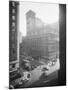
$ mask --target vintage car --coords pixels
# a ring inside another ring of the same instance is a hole
[[[15,74],[15,76],[11,78],[10,77],[10,82],[9,87],[10,89],[17,88],[23,86],[27,81],[28,83],[29,78],[30,80],[31,75],[32,74],[27,71],[18,70]]]

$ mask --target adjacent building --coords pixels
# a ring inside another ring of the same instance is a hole
[[[10,1],[9,4],[9,71],[11,72],[16,71],[18,66],[19,66],[18,52],[18,45],[19,47],[18,42],[18,11],[19,3],[14,1]]]

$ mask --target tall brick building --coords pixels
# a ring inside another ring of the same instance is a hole
[[[59,41],[55,40],[58,36],[54,33],[53,34],[50,30],[51,30],[53,29],[49,26],[46,28],[45,29],[44,22],[43,21],[36,17],[35,11],[34,13],[32,10],[29,10],[26,14],[26,29],[27,33],[25,38],[23,40],[22,47],[22,51],[27,53],[29,55],[35,58],[38,57],[43,56],[47,57],[52,56],[56,54],[57,54],[57,53],[59,50]],[[49,31],[48,33],[47,31],[49,28]]]
[[[26,14],[26,26],[27,36],[37,35],[42,34],[42,33],[44,29],[44,23],[38,18],[36,16],[35,12],[31,10],[29,10]]]

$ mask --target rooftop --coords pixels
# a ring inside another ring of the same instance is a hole
[[[35,16],[35,12],[31,10],[29,10],[26,14],[26,15],[31,16]]]

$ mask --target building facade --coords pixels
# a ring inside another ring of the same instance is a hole
[[[18,53],[18,9],[19,3],[14,1],[10,1],[9,4],[9,71],[11,72],[16,71],[18,66],[19,66]]]

